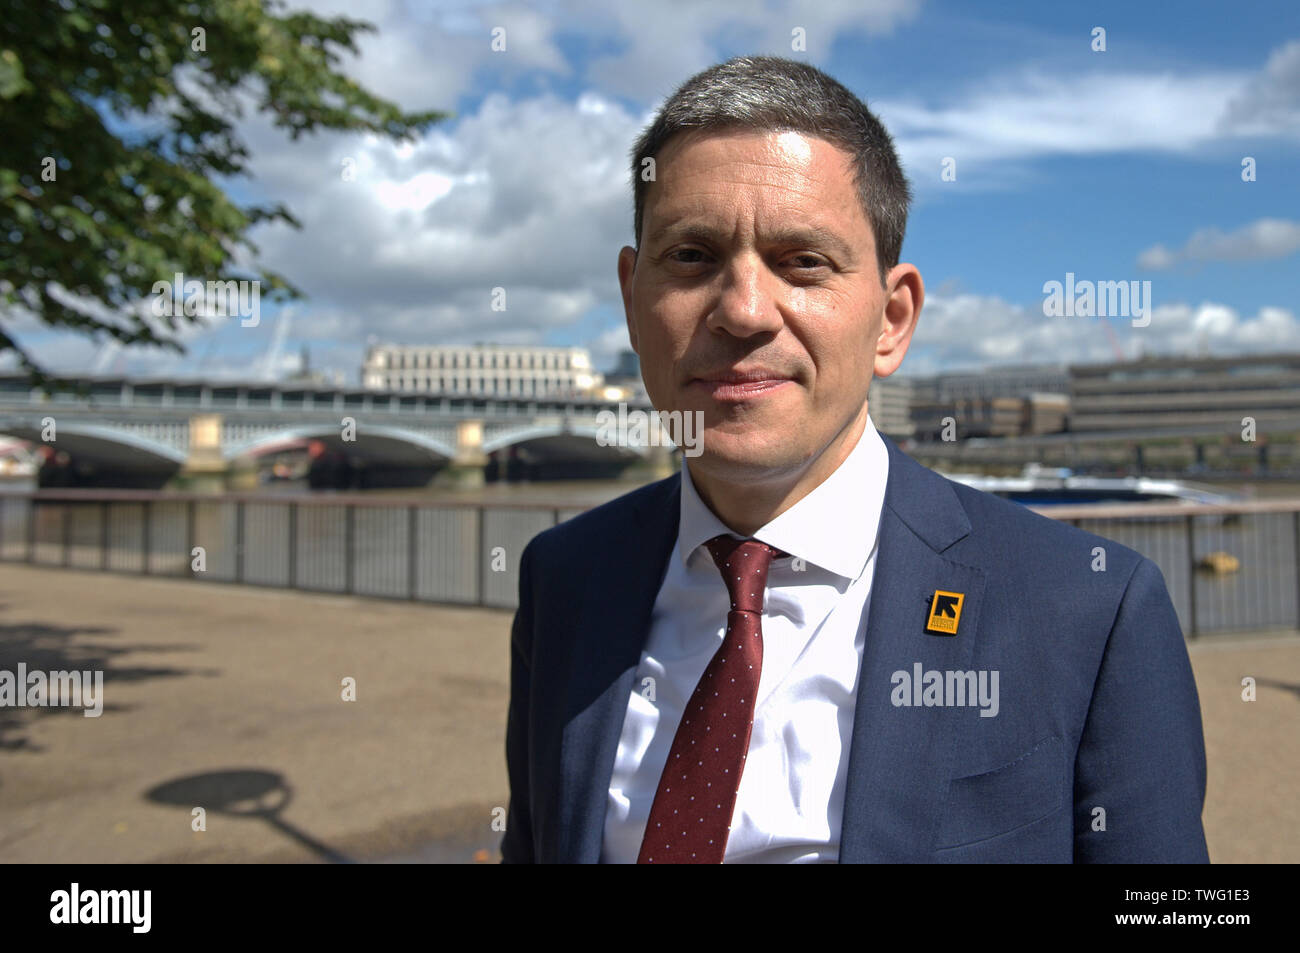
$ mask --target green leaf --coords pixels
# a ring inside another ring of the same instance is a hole
[[[240,207],[217,184],[245,176],[248,151],[235,133],[237,93],[248,95],[291,138],[326,129],[409,139],[449,115],[437,111],[407,112],[372,94],[335,68],[345,53],[356,53],[356,36],[374,28],[360,21],[285,10],[272,0],[71,0],[67,3],[0,0],[0,239],[6,242],[0,261],[0,293],[6,303],[23,302],[43,324],[96,337],[108,334],[129,345],[181,347],[133,318],[133,306],[151,293],[154,280],[171,280],[176,271],[203,281],[229,274],[238,255],[257,253],[249,234],[257,225],[276,221],[300,227],[283,205]],[[62,287],[119,317],[112,323],[61,304],[49,289]],[[33,380],[49,379],[36,359],[0,330],[0,353],[12,349]],[[301,296],[290,280],[258,268],[270,295]],[[179,70],[196,73],[202,97],[178,85]],[[191,30],[204,28],[206,52],[193,52]],[[106,126],[106,113],[122,118]],[[55,178],[46,178],[52,159]]]

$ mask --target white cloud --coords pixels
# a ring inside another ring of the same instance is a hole
[[[604,96],[588,93],[571,103],[549,95],[516,102],[496,93],[455,124],[436,126],[413,147],[401,148],[380,139],[328,137],[267,152],[254,148],[254,174],[304,222],[302,231],[270,225],[256,235],[265,265],[289,275],[310,297],[310,335],[358,343],[371,335],[392,340],[468,343],[479,340],[540,341],[551,330],[571,326],[600,304],[621,309],[615,270],[617,250],[631,238],[631,193],[625,156],[642,120]],[[494,288],[504,288],[506,311],[492,310]],[[355,176],[347,182],[341,173],[344,157],[352,159]],[[255,137],[273,139],[274,131],[262,128]]]
[[[1204,228],[1195,232],[1181,248],[1172,250],[1158,244],[1141,252],[1138,257],[1138,266],[1153,270],[1168,269],[1181,262],[1269,260],[1286,257],[1300,250],[1300,223],[1277,219],[1261,219],[1226,233],[1212,227]]]
[[[1047,74],[1035,68],[1018,69],[1001,76],[961,84],[961,93],[938,105],[906,100],[882,100],[872,106],[895,138],[899,153],[912,178],[924,189],[940,185],[941,162],[948,156],[957,160],[957,182],[974,188],[1015,186],[1022,179],[1027,161],[1044,157],[1161,152],[1202,158],[1216,143],[1227,147],[1234,137],[1295,138],[1300,135],[1300,41],[1294,41],[1274,52],[1262,70],[1206,70],[1182,73],[1096,70]]]
[[[1262,73],[1249,81],[1229,103],[1220,121],[1223,130],[1245,135],[1271,134],[1283,128],[1300,133],[1300,40],[1292,40],[1271,55]]]
[[[1092,73],[1075,76],[1050,76],[1028,71],[984,88],[937,108],[904,103],[882,103],[883,121],[912,149],[934,156],[945,154],[974,161],[1058,154],[1085,154],[1153,149],[1183,151],[1215,137],[1215,117],[1245,78],[1223,73],[1189,76]]]
[[[421,172],[404,181],[380,181],[374,187],[374,195],[386,209],[393,210],[422,211],[433,202],[447,195],[455,185],[455,180],[448,176],[433,172]],[[400,158],[400,149],[394,152]]]
[[[1103,335],[1093,319],[1062,320],[1045,318],[1039,310],[1030,310],[997,297],[966,293],[949,296],[927,295],[915,335],[902,367],[905,374],[931,374],[948,368],[1004,363],[1035,363],[1068,360],[1105,359],[1110,353]]]
[[[1155,309],[1152,325],[1163,324],[1162,337],[1166,350],[1172,353],[1189,353],[1203,350],[1211,354],[1233,354],[1265,351],[1286,352],[1300,351],[1300,322],[1292,311],[1278,307],[1263,307],[1254,316],[1247,316],[1222,303],[1206,302],[1194,308],[1186,304],[1177,304]]]
[[[1151,270],[1161,270],[1171,268],[1178,260],[1176,253],[1172,252],[1163,245],[1159,243],[1139,253],[1137,263],[1140,268]]]
[[[477,89],[480,70],[494,71],[500,76],[515,76],[533,69],[564,76],[571,70],[553,38],[557,23],[541,12],[520,5],[447,2],[431,5],[384,0],[369,0],[359,8],[354,0],[296,0],[290,5],[330,17],[344,16],[373,23],[377,30],[357,36],[358,57],[344,59],[339,66],[369,90],[410,110],[453,108],[460,96]],[[506,49],[496,53],[491,48],[493,27],[505,28]]]
[[[593,359],[593,363],[596,368],[603,370],[613,367],[616,363],[618,354],[622,351],[631,349],[630,341],[625,321],[621,320],[615,325],[604,331],[588,344]]]
[[[1141,354],[1192,354],[1231,355],[1265,350],[1300,351],[1300,323],[1292,311],[1278,307],[1262,307],[1255,315],[1244,315],[1223,303],[1173,303],[1154,307],[1149,327],[1133,327],[1129,321],[1074,317],[1045,318],[1040,308],[1026,308],[997,297],[961,294],[927,297],[914,338],[900,371],[907,375],[930,374],[953,368],[1008,363],[1088,363],[1130,359]]]
[[[571,76],[574,67],[557,44],[558,33],[580,35],[595,49],[618,49],[618,53],[593,56],[580,79],[604,91],[648,104],[665,95],[695,72],[716,62],[722,42],[745,42],[749,49],[791,53],[791,31],[797,27],[805,31],[808,55],[814,62],[827,58],[835,41],[849,33],[886,34],[917,15],[924,0],[770,0],[759,7],[734,0],[661,0],[656,4],[609,3],[604,0],[553,0],[537,8],[515,3],[445,2],[432,7],[382,0],[358,8],[352,0],[298,0],[293,4],[326,16],[348,16],[373,22],[379,30],[358,38],[359,58],[342,66],[371,90],[410,109],[450,108],[460,95],[480,87],[484,74],[514,79],[534,72],[557,77]],[[505,50],[491,49],[494,29],[504,28]]]
[[[1247,75],[1219,72],[1183,76],[1095,73],[1062,77],[1026,72],[937,107],[910,102],[881,101],[874,108],[894,137],[902,160],[911,177],[921,189],[940,186],[941,163],[949,156],[957,161],[957,183],[973,188],[1014,186],[1022,180],[1025,163],[1044,157],[1156,152],[1201,156],[1210,145],[1226,140],[1221,120],[1231,101],[1249,83]],[[1282,135],[1282,128],[1271,128],[1261,134]]]
[[[261,116],[242,123],[256,179],[240,186],[287,205],[304,224],[303,231],[268,225],[255,233],[266,266],[283,273],[308,293],[293,339],[312,341],[314,364],[336,361],[354,373],[366,338],[452,343],[485,340],[531,342],[578,323],[596,308],[621,315],[614,255],[630,237],[631,199],[625,155],[649,115],[611,98],[618,93],[647,105],[717,58],[722,43],[788,52],[791,28],[807,30],[809,60],[824,62],[834,41],[850,33],[887,34],[916,15],[920,0],[777,0],[758,9],[737,3],[673,1],[652,7],[587,0],[555,0],[542,8],[455,1],[431,7],[383,0],[358,8],[348,0],[308,0],[317,12],[371,19],[380,29],[359,39],[361,55],[343,66],[369,88],[410,108],[453,108],[461,95],[522,78],[544,90],[550,78],[574,75],[556,37],[575,34],[599,52],[579,75],[591,90],[574,101],[542,92],[513,100],[500,93],[487,96],[476,109],[404,146],[373,137],[325,133],[291,143]],[[1300,41],[1279,48],[1260,71],[1208,69],[1185,73],[1015,71],[958,85],[942,102],[873,101],[912,170],[938,169],[942,156],[957,157],[959,183],[973,170],[1011,178],[1014,166],[1042,156],[1161,151],[1194,156],[1228,135],[1291,135],[1297,108]],[[930,297],[909,363],[1113,358],[1111,345],[1095,319],[1049,319],[996,298],[955,294]],[[1145,267],[1167,268],[1181,260],[1276,257],[1296,250],[1296,223],[1264,220],[1228,234],[1203,229],[1174,251],[1157,244],[1142,253]],[[1231,312],[1230,329],[1204,305],[1183,319],[1180,312],[1155,310],[1189,333],[1252,340],[1267,333],[1291,334],[1290,312],[1265,309],[1249,320]],[[627,343],[621,319],[590,344],[599,355],[612,354]],[[1155,321],[1150,329],[1116,330],[1124,340],[1167,340]],[[490,29],[505,26],[507,51],[492,52]],[[508,310],[491,310],[495,287],[506,289]],[[346,159],[356,176],[343,178]]]
[[[572,0],[561,5],[564,27],[593,35],[619,51],[592,59],[585,77],[602,90],[647,103],[659,101],[696,72],[719,61],[721,41],[749,52],[765,52],[822,62],[829,57],[833,43],[849,34],[887,34],[916,16],[922,7],[922,0],[770,0],[761,7],[732,0],[665,0],[654,4],[608,3],[604,0]],[[792,30],[803,29],[807,52],[792,52]]]

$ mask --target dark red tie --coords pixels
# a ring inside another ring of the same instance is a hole
[[[748,749],[763,656],[761,620],[769,562],[786,554],[756,540],[739,540],[723,534],[705,543],[728,586],[731,603],[724,642],[709,664],[691,696],[676,732],[648,819],[637,863],[722,863],[740,782]]]

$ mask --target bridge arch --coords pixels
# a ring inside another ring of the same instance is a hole
[[[580,441],[588,441],[598,449],[612,451],[612,455],[624,455],[629,452],[638,456],[644,456],[649,448],[637,446],[602,446],[597,440],[601,428],[594,424],[576,423],[546,423],[533,425],[527,425],[493,433],[490,437],[485,437],[482,448],[486,454],[526,443],[566,438],[576,438]]]
[[[72,486],[94,484],[153,489],[160,488],[182,468],[187,458],[185,449],[126,428],[85,422],[57,422],[53,441],[46,443],[42,438],[41,417],[24,417],[0,418],[0,433],[29,442],[35,448],[48,447],[56,456],[42,464],[39,479],[42,486]],[[41,416],[51,416],[54,410]]]
[[[366,456],[393,463],[438,463],[453,459],[456,455],[456,449],[452,444],[433,436],[403,428],[365,423],[357,427],[357,441],[343,442],[338,426],[304,426],[280,429],[223,448],[223,458],[229,461],[248,456],[256,456],[275,446],[299,440],[317,439],[346,450],[350,453],[358,452]],[[402,448],[419,451],[416,455],[402,452]]]
[[[42,439],[43,429],[38,422],[28,419],[0,418],[0,433],[30,442],[35,445],[48,445],[57,450],[66,450],[72,455],[112,463],[116,465],[151,464],[155,467],[180,467],[188,457],[183,449],[139,434],[130,430],[90,423],[65,423],[56,425],[55,442],[47,444]]]

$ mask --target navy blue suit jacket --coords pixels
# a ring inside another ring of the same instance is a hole
[[[949,480],[915,462],[884,435],[889,468],[849,755],[839,858],[841,862],[1208,862],[1201,819],[1206,771],[1199,703],[1185,643],[1161,573],[1153,562],[1130,549]],[[520,600],[511,639],[511,687],[506,748],[511,797],[502,849],[504,862],[597,862],[600,857],[609,781],[634,678],[678,528],[680,474],[625,495],[536,536],[521,555]],[[998,713],[984,718],[976,706],[902,706],[893,673],[913,673],[919,661],[923,671],[998,671]],[[936,589],[965,594],[957,635],[940,637],[924,630]],[[1104,548],[1105,570],[1097,571],[1096,546]]]

